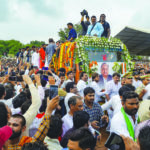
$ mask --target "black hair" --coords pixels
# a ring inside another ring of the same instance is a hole
[[[69,109],[71,104],[72,105],[75,106],[77,101],[77,99],[81,100],[81,97],[77,96],[71,96],[73,97],[69,98],[68,103]]]
[[[67,76],[72,73],[74,73],[72,71],[68,71],[67,74]]]
[[[147,73],[145,74],[150,74],[150,70],[149,70],[145,72]]]
[[[116,76],[120,78],[120,74],[118,73],[113,73],[112,77],[115,77]]]
[[[32,103],[31,104],[31,100],[26,100],[21,106],[21,113],[24,114],[25,114],[27,110],[28,110]]]
[[[0,102],[0,128],[6,125],[7,125],[7,121],[8,113],[6,106],[3,102]]]
[[[150,127],[148,126],[146,126],[141,129],[138,137],[140,145],[140,150],[150,150]]]
[[[4,96],[5,92],[5,89],[4,85],[0,84],[0,99]]]
[[[47,105],[47,97],[49,97],[49,89],[46,89],[45,92],[45,96],[43,101],[42,99],[42,104],[39,110],[41,112],[45,112]]]
[[[99,76],[99,74],[97,73],[93,73],[92,76],[92,80],[93,82],[95,78]]]
[[[60,135],[61,137],[62,131],[62,125],[63,123],[60,116],[58,115],[53,115],[55,116],[51,116],[50,121],[49,129],[47,135],[48,137],[52,138],[56,138],[57,139]]]
[[[81,80],[84,75],[85,74],[87,73],[85,72],[81,72],[80,74],[80,78]]]
[[[123,93],[123,96],[122,101],[124,101],[124,103],[127,99],[138,98],[139,97],[137,93],[133,91],[127,91]]]
[[[29,47],[30,46],[26,46],[26,51]]]
[[[88,124],[88,122],[90,118],[89,114],[87,112],[83,111],[76,111],[73,115],[73,124],[76,129],[79,129],[80,127],[84,127],[85,124]]]
[[[15,118],[17,118],[22,120],[21,124],[22,126],[22,127],[26,125],[26,121],[24,116],[19,114],[15,114],[10,117]]]
[[[48,150],[47,146],[42,142],[38,141],[39,142],[28,143],[24,144],[22,148],[20,149],[23,150]]]
[[[64,77],[66,75],[63,73],[59,73],[59,77],[63,77],[62,76]]]
[[[91,93],[95,93],[95,90],[91,87],[86,87],[84,90],[84,96],[85,96],[90,93],[91,95]]]
[[[53,38],[49,38],[49,43],[54,42]]]
[[[44,75],[43,74],[43,70],[39,70],[36,74]]]
[[[65,68],[59,68],[59,70],[57,71],[61,72],[66,73],[66,72]]]
[[[134,71],[132,75],[134,75],[132,76],[138,75],[141,73],[137,71],[136,71],[135,72]]]
[[[146,70],[144,68],[140,68],[139,71],[144,70]]]
[[[65,88],[66,88],[66,92],[69,93],[71,88],[74,88],[75,83],[73,82],[68,82]]]
[[[47,81],[41,78],[41,83],[42,87],[45,87],[47,83]]]
[[[96,19],[96,16],[91,16],[91,19],[94,18]]]
[[[100,17],[103,15],[106,17],[106,15],[105,14],[101,14]]]
[[[91,150],[95,150],[94,149],[96,145],[96,138],[94,138],[93,134],[91,132],[88,128],[82,128],[78,129],[73,132],[72,133],[70,137],[70,140],[73,141],[77,141],[79,142],[79,146],[81,149],[85,149],[90,148]]]
[[[10,98],[14,97],[14,93],[12,88],[8,87],[10,88],[5,88],[6,94],[4,98],[6,100],[10,99]]]
[[[20,94],[15,97],[12,101],[13,107],[16,108],[21,107],[24,102],[28,100],[27,96],[25,92],[21,92]]]
[[[67,25],[71,25],[73,28],[73,24],[71,23],[67,23]]]
[[[25,74],[25,71],[20,71],[19,74],[21,76]]]
[[[122,96],[123,96],[123,93],[127,91],[135,91],[135,87],[133,85],[127,84],[123,86],[119,89],[119,95]]]
[[[32,46],[32,48],[37,48],[34,46]]]

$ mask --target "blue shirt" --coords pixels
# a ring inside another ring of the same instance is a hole
[[[71,28],[73,29],[70,29],[68,39],[66,40],[70,40],[72,37],[73,39],[77,38],[77,34],[75,29]]]
[[[94,29],[93,26],[93,24],[89,25],[88,28],[87,35],[92,36],[94,36],[96,33],[97,37],[101,37],[101,36],[104,31],[104,29],[101,23],[97,22],[95,26],[94,25]],[[91,29],[93,28],[93,30]],[[92,30],[92,31],[91,32],[91,30]]]
[[[83,107],[84,109],[83,110],[87,112],[89,114],[90,118],[90,122],[97,121],[101,124],[98,126],[102,127],[103,125],[101,118],[104,114],[102,109],[100,105],[97,103],[93,102],[93,107],[91,108],[89,108],[84,102]]]
[[[18,58],[20,53],[21,52],[17,52],[16,57]]]
[[[110,29],[110,27],[109,23],[105,21],[103,25],[102,23],[104,30],[103,34],[102,32],[102,37],[106,37],[107,39],[108,33],[108,29]]]
[[[56,44],[54,43],[50,43],[46,48],[46,53],[48,56],[48,64],[49,64],[52,58],[52,57],[56,50]]]

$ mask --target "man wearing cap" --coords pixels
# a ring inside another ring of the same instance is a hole
[[[142,83],[139,79],[139,77],[140,73],[136,71],[137,72],[133,72],[133,78],[134,76],[133,83],[133,87],[134,85],[136,89],[137,88],[141,85],[142,85]]]
[[[136,93],[139,94],[139,99],[141,100],[146,92],[147,92],[145,89],[145,88],[150,82],[150,75],[145,75],[140,77],[142,81],[142,84],[136,89]]]
[[[131,72],[129,72],[125,74],[124,73],[123,78],[125,78],[125,86],[127,84],[131,84],[132,86],[133,82],[133,77]]]

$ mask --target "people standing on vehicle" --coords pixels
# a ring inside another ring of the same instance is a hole
[[[102,38],[103,37],[109,38],[110,36],[110,32],[111,32],[109,23],[107,22],[106,21],[106,15],[105,14],[101,14],[100,17],[100,21],[99,22],[103,25],[104,31],[102,34]]]
[[[69,31],[70,29],[69,34],[67,40],[71,42],[75,40],[77,38],[77,34],[75,29],[73,28],[73,24],[71,23],[69,23],[67,24]]]
[[[92,16],[91,18],[91,22],[92,24],[88,26],[87,34],[88,36],[92,36],[101,37],[103,32],[104,32],[104,29],[101,23],[97,22],[96,17],[97,16]]]
[[[88,28],[88,27],[90,24],[88,12],[85,10],[84,9],[81,13],[82,18],[81,16],[81,22],[82,30],[81,35],[86,35]],[[84,21],[84,17],[86,17],[86,21]]]

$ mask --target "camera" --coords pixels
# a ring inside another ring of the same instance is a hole
[[[84,9],[81,13],[82,16],[88,16],[88,12]]]

